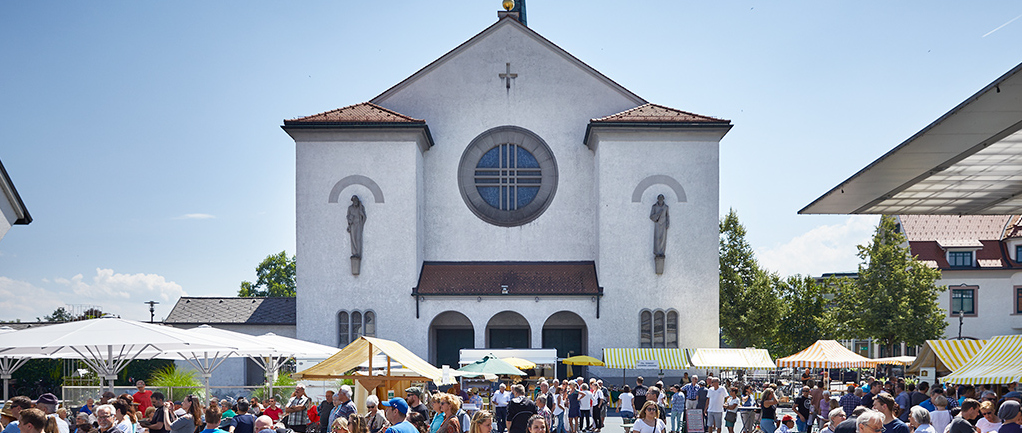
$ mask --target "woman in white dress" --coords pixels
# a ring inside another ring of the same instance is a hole
[[[659,408],[655,401],[647,401],[642,407],[639,414],[636,414],[636,419],[632,427],[631,431],[641,433],[663,433],[666,429],[666,425],[659,417]]]

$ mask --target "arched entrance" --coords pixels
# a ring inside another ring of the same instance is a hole
[[[586,355],[588,344],[588,335],[586,323],[579,315],[570,311],[561,311],[551,315],[544,323],[542,331],[542,347],[556,349],[558,358],[564,358],[579,355]],[[567,366],[563,364],[557,364],[557,378],[567,378]],[[573,376],[585,376],[585,367],[573,367],[572,372]]]
[[[474,329],[470,320],[462,313],[455,311],[446,311],[437,315],[431,322],[429,332],[430,361],[436,366],[449,365],[453,369],[459,368],[460,350],[464,348],[474,348]]]
[[[488,322],[486,328],[486,340],[487,348],[531,348],[531,329],[529,323],[521,314],[511,311],[504,311],[493,315]]]

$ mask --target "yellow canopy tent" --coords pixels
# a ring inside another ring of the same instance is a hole
[[[915,360],[906,370],[907,374],[919,375],[922,368],[934,368],[937,375],[944,375],[956,370],[974,357],[987,342],[987,340],[969,340],[927,340],[920,350]]]
[[[328,380],[351,379],[370,392],[382,385],[394,390],[401,396],[406,384],[412,382],[432,381],[440,385],[444,372],[420,358],[397,342],[373,337],[362,336],[329,358],[307,369],[291,374],[295,380]],[[386,370],[380,370],[380,366],[373,365],[374,356],[381,353],[385,355],[387,361]],[[368,361],[368,370],[373,372],[371,376],[360,374],[346,374]],[[413,373],[392,374],[391,367],[393,360]],[[453,384],[453,376],[446,381]]]
[[[917,358],[913,356],[897,356],[895,357],[876,358],[872,359],[880,365],[911,365]]]
[[[1005,384],[1022,381],[1022,335],[1010,335],[993,337],[967,362],[947,376],[939,378],[944,383],[975,385],[982,384]]]

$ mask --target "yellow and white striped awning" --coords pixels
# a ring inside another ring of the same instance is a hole
[[[938,374],[945,374],[955,371],[975,356],[987,342],[987,340],[927,340],[921,349],[915,361],[907,369],[908,374],[918,374],[921,368],[934,368]]]
[[[1010,336],[996,336],[990,340],[967,362],[947,376],[941,377],[941,382],[956,384],[1006,384],[1012,382],[1022,381],[1022,335],[1014,335]]]
[[[744,348],[697,348],[691,355],[690,360],[693,367],[703,369],[732,370],[753,370],[757,369],[770,370],[777,368],[766,349]]]
[[[777,367],[829,368],[859,368],[876,367],[876,362],[855,353],[849,350],[835,340],[819,340],[802,351],[788,357],[778,359],[776,363]]]
[[[671,370],[687,370],[690,366],[687,350],[679,348],[605,348],[603,354],[604,367],[611,368],[626,369],[649,368],[655,361],[656,369]]]

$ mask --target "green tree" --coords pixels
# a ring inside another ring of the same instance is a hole
[[[829,301],[823,296],[822,289],[811,276],[794,275],[779,283],[778,289],[783,305],[783,311],[774,343],[771,347],[771,354],[780,357],[788,356],[802,350],[818,340],[828,338],[833,328],[830,324],[828,311]]]
[[[862,261],[859,267],[859,277],[856,281],[844,280],[838,287],[834,316],[845,337],[872,338],[885,347],[888,354],[893,353],[893,345],[904,342],[911,346],[921,345],[928,339],[936,339],[942,336],[946,326],[944,310],[937,303],[938,295],[946,290],[946,286],[937,286],[936,282],[940,277],[940,271],[925,265],[910,254],[905,237],[897,230],[895,218],[883,215],[869,246],[858,246],[858,256]]]
[[[721,331],[725,340],[733,347],[765,347],[772,339],[777,326],[780,309],[780,304],[775,288],[779,280],[778,276],[769,274],[760,268],[755,258],[751,247],[745,238],[747,232],[738,219],[737,213],[732,208],[720,223],[719,269],[720,305],[719,310]]]
[[[279,253],[267,256],[256,268],[257,280],[254,284],[248,281],[242,281],[238,295],[242,297],[296,297],[296,283],[295,279],[296,269],[296,256],[288,257],[285,250]]]
[[[62,323],[63,322],[69,322],[75,320],[74,316],[68,311],[63,307],[59,307],[50,315],[44,316],[42,320],[37,319],[37,321],[54,322]]]

